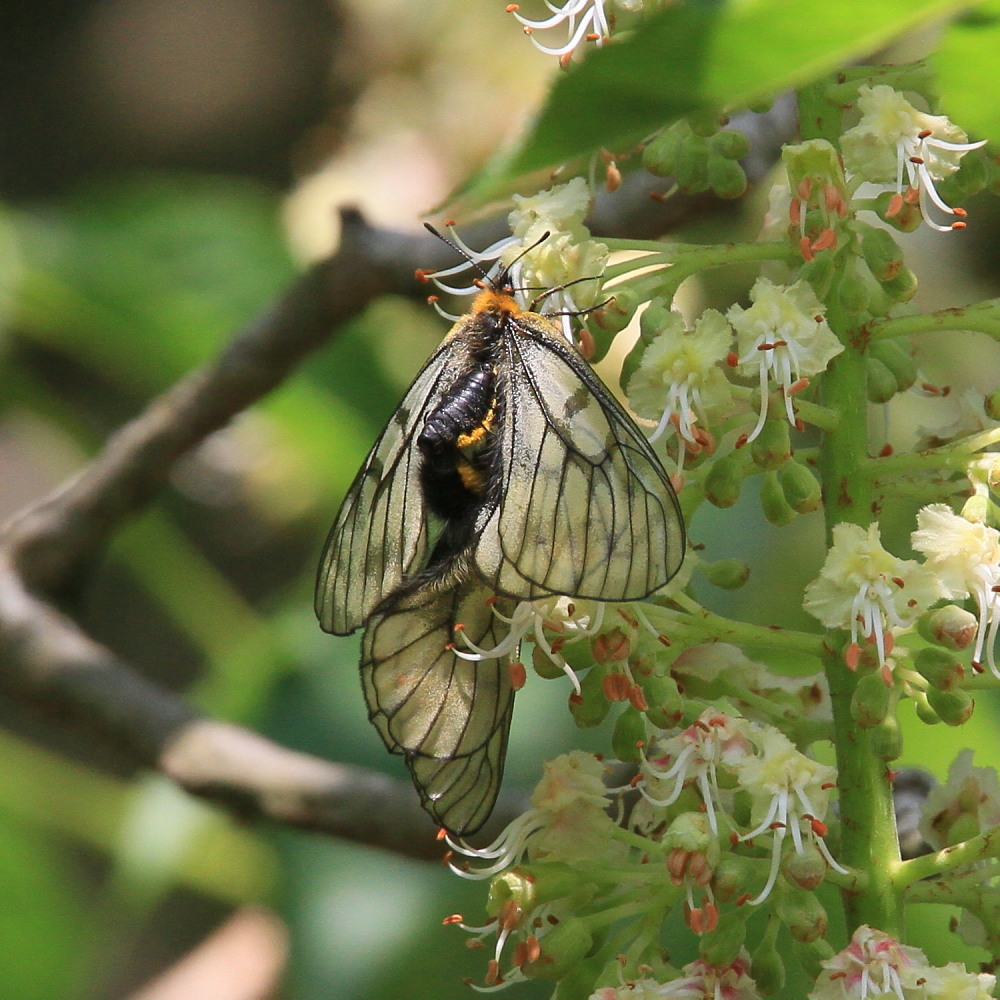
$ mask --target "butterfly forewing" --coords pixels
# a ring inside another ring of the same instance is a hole
[[[487,819],[499,789],[514,697],[509,670],[511,654],[475,662],[456,656],[457,624],[479,648],[492,649],[507,636],[507,626],[493,613],[492,591],[478,580],[448,589],[426,585],[393,595],[370,617],[362,642],[361,674],[369,715],[391,752],[403,754],[427,810],[444,826],[456,833],[471,833]]]
[[[369,454],[345,498],[327,540],[319,569],[316,596],[316,613],[324,630],[343,636],[362,626],[376,606],[408,575],[422,568],[428,549],[428,519],[420,489],[420,454],[414,442],[427,414],[433,410],[450,385],[454,361],[452,344],[446,340],[424,366]]]
[[[500,592],[526,599],[555,594],[609,601],[638,600],[663,586],[679,569],[684,549],[683,521],[664,469],[636,425],[583,360],[560,337],[552,323],[531,313],[519,316],[505,342],[506,360],[503,382],[506,415],[502,445],[504,489],[496,510],[484,511],[482,533],[474,558],[481,573]]]

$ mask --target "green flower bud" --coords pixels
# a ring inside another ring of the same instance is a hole
[[[853,314],[863,313],[868,307],[870,302],[870,295],[866,276],[862,271],[858,261],[852,257],[846,261],[837,286],[837,296],[843,309]]]
[[[525,974],[532,978],[554,981],[560,979],[580,961],[585,958],[593,946],[593,938],[585,923],[579,919],[566,919],[539,938],[541,953],[536,960],[526,963],[522,968]]]
[[[876,212],[882,220],[897,230],[904,232],[914,232],[924,220],[918,206],[904,202],[903,206],[891,216],[887,214],[891,206],[899,201],[894,192],[886,191],[876,197]]]
[[[728,159],[735,160],[742,159],[749,151],[749,140],[745,134],[735,129],[723,129],[710,138],[710,146],[713,152]]]
[[[914,696],[914,707],[917,715],[921,722],[927,725],[934,725],[939,724],[941,720],[928,703],[925,697],[921,696]]]
[[[626,356],[623,363],[619,382],[623,386],[627,386],[632,376],[639,368],[644,351],[656,338],[667,323],[670,312],[669,307],[662,298],[657,297],[651,300],[640,318],[640,330],[639,337],[631,351]],[[632,313],[638,304],[638,299],[632,307]]]
[[[906,350],[895,340],[876,341],[869,349],[869,356],[878,360],[887,367],[895,379],[898,391],[904,391],[912,386],[916,381],[918,374],[917,366],[911,354]]]
[[[591,728],[600,724],[606,717],[610,709],[610,703],[605,696],[603,689],[603,681],[606,671],[604,665],[594,664],[581,681],[581,692],[579,696],[574,693],[569,700],[570,711],[578,727],[583,728]]]
[[[637,677],[637,681],[644,690],[648,704],[645,714],[650,723],[659,728],[667,729],[677,725],[684,711],[684,700],[680,692],[676,681],[668,674],[655,674],[645,679]]]
[[[786,926],[793,940],[805,943],[811,943],[823,938],[827,929],[828,919],[825,909],[813,893],[786,885],[775,890],[775,909],[778,917]]]
[[[718,108],[707,107],[693,111],[688,116],[686,120],[692,134],[706,139],[715,135],[720,129],[722,121]]]
[[[706,477],[704,485],[706,498],[714,505],[721,508],[727,508],[733,506],[739,498],[744,476],[742,459],[733,452],[728,455],[717,459],[713,463]]]
[[[984,409],[987,416],[994,420],[1000,420],[1000,387],[986,395],[984,399]]]
[[[872,403],[886,403],[899,391],[899,386],[893,373],[882,361],[875,357],[869,356],[865,359],[867,377],[866,381],[867,397]]]
[[[633,707],[629,706],[619,714],[616,720],[611,739],[611,745],[614,756],[619,760],[627,762],[639,762],[641,758],[639,747],[647,739],[646,728],[642,714]]]
[[[896,277],[904,266],[904,255],[897,242],[887,230],[866,225],[862,231],[861,252],[873,276],[881,283]]]
[[[535,876],[523,868],[514,868],[492,879],[490,885],[487,898],[486,908],[488,915],[496,917],[502,904],[512,901],[526,913],[530,912],[537,904]],[[572,891],[573,885],[568,885],[566,891]]]
[[[760,468],[766,470],[778,470],[790,459],[792,452],[790,441],[790,425],[784,417],[782,405],[782,417],[766,420],[758,436],[750,445],[751,455],[755,464]]]
[[[735,159],[727,159],[720,156],[713,156],[708,159],[707,170],[707,180],[709,185],[718,197],[731,200],[741,197],[745,192],[748,186],[748,180],[742,167]]]
[[[759,992],[765,996],[773,995],[781,992],[784,988],[786,975],[784,962],[776,947],[771,935],[765,934],[764,938],[751,956],[751,976]]]
[[[820,885],[824,879],[827,871],[827,862],[819,848],[815,843],[804,843],[801,851],[792,851],[784,856],[781,863],[782,874],[795,886],[804,890],[812,891]]]
[[[594,354],[591,360],[596,362],[606,354],[615,336],[629,324],[641,300],[639,296],[629,284],[617,286],[612,299],[599,309],[589,314],[586,319],[586,326],[594,342]]]
[[[934,688],[945,690],[952,688],[963,677],[964,671],[963,663],[943,648],[928,647],[918,651],[913,658],[914,667]],[[972,624],[974,636],[975,619],[973,618]],[[955,610],[968,614],[957,607]]]
[[[707,580],[714,585],[723,589],[732,590],[738,589],[746,583],[750,574],[750,567],[740,559],[730,558],[700,564],[699,568]]]
[[[969,720],[974,712],[975,702],[971,695],[966,691],[960,688],[953,688],[945,691],[934,688],[930,688],[926,693],[927,702],[937,715],[948,726],[960,726]]]
[[[906,302],[913,298],[918,288],[918,281],[916,276],[909,268],[903,267],[895,277],[881,284],[882,290],[896,302]]]
[[[837,274],[835,255],[831,253],[818,253],[813,260],[803,264],[799,270],[800,276],[808,282],[821,300],[825,300],[829,295],[833,285],[833,281]]]
[[[893,687],[885,684],[880,672],[874,672],[860,676],[851,701],[851,713],[854,720],[860,728],[871,728],[880,724],[886,717],[894,706],[897,696]]]
[[[733,854],[723,854],[714,867],[714,872],[711,884],[714,894],[719,901],[728,903],[750,898],[754,892],[763,886],[767,877],[769,860],[755,859]]]
[[[803,464],[791,459],[782,466],[778,473],[778,479],[786,500],[791,508],[799,514],[805,514],[817,510],[821,503],[821,487],[815,475]]]
[[[960,512],[961,516],[972,523],[981,523],[990,524],[992,517],[992,504],[988,496],[976,493],[965,501]]]
[[[668,177],[675,173],[678,161],[686,136],[690,134],[689,128],[683,123],[678,123],[658,133],[645,147],[642,156],[642,162],[645,169],[656,176]]]
[[[684,148],[677,160],[674,178],[679,188],[686,193],[693,194],[705,191],[708,187],[708,144],[705,138],[694,136],[685,143]]]
[[[876,759],[886,762],[897,760],[903,751],[903,733],[897,717],[893,714],[887,716],[880,724],[869,730],[869,743],[872,753]]]
[[[783,526],[789,524],[797,515],[793,508],[787,502],[776,473],[772,470],[765,472],[760,491],[761,504],[764,515],[768,522],[777,526]]]
[[[721,968],[731,965],[738,955],[743,946],[746,934],[746,921],[752,908],[748,907],[729,909],[720,916],[717,926],[702,935],[699,944],[700,957],[710,965]]]
[[[808,982],[816,982],[823,967],[821,963],[833,957],[835,953],[831,944],[823,938],[807,942],[793,939],[792,946],[794,956],[801,968]]]

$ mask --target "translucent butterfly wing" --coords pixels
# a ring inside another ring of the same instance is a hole
[[[511,655],[474,662],[457,657],[451,645],[456,641],[455,627],[459,622],[474,644],[491,649],[507,636],[507,628],[487,603],[494,593],[478,581],[445,590],[427,584],[393,596],[370,618],[362,642],[361,675],[370,717],[391,752],[404,755],[425,809],[443,826],[457,834],[474,833],[489,816],[500,788],[513,703],[513,691],[509,670]]]
[[[316,593],[316,612],[323,630],[344,636],[360,627],[383,598],[402,581],[403,577],[422,568],[428,550],[428,522],[420,485],[420,453],[413,440],[428,413],[435,408],[450,383],[451,342],[446,339],[422,369],[363,464],[345,498],[328,537],[319,568]]]
[[[486,511],[474,561],[485,579],[501,592],[523,599],[558,594],[609,601],[640,600],[661,587],[679,570],[684,554],[684,526],[678,503],[661,464],[638,427],[590,368],[544,318],[526,313],[514,321],[505,343],[508,370],[503,383],[505,417],[502,446],[505,490],[496,509]]]

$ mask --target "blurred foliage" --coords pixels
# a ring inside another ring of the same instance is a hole
[[[278,909],[291,930],[291,961],[283,996],[294,999],[466,996],[463,975],[482,980],[485,957],[464,949],[460,930],[439,923],[451,911],[480,923],[485,892],[440,870],[290,831],[242,827],[157,780],[135,775],[112,749],[0,701],[4,771],[0,784],[0,997],[22,1000],[87,1000],[126,996],[201,940],[233,907],[258,900]],[[288,746],[405,775],[366,721],[357,675],[357,644],[320,634],[312,614],[312,577],[325,530],[369,445],[444,327],[429,311],[407,301],[385,299],[344,330],[279,391],[179,463],[164,499],[120,533],[88,589],[72,598],[72,610],[96,636],[208,712],[257,728]],[[250,179],[175,173],[119,177],[109,171],[50,199],[7,209],[0,222],[0,515],[6,517],[80,466],[107,435],[259,313],[296,272],[281,222],[282,196]],[[837,4],[789,2],[705,6],[699,25],[720,17],[748,60],[737,60],[721,41],[709,57],[677,30],[686,13],[668,10],[630,40],[604,50],[560,78],[525,145],[478,177],[484,194],[521,172],[652,127],[704,98],[759,97],[887,41],[896,33],[961,5],[877,0]],[[739,592],[698,594],[715,609],[768,624],[780,597],[757,581],[798,592],[821,560],[819,521],[803,516],[792,533],[766,526],[752,495],[742,500],[739,538],[707,513],[692,529],[711,559],[737,555],[754,566],[750,586]],[[601,738],[574,730],[564,709],[566,687],[532,681],[518,699],[508,770],[509,783],[532,784],[542,759]],[[995,51],[995,22],[983,13],[945,32],[941,83],[971,122],[996,135],[995,104],[981,81]],[[906,757],[943,775],[956,749],[975,744],[978,764],[996,763],[997,714],[983,709],[961,730],[907,733],[924,754]],[[936,962],[956,958],[940,955],[940,913],[918,942]],[[937,250],[934,282],[947,285],[953,272]],[[485,56],[481,45],[466,54],[471,75]],[[528,999],[548,993],[540,982],[517,992]],[[691,79],[716,80],[704,93],[692,93]],[[466,126],[483,136],[471,106]]]

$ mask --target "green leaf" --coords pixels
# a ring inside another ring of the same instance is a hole
[[[495,162],[471,184],[466,197],[483,201],[512,183],[513,179],[537,169],[587,155],[602,147],[619,151],[668,122],[699,109],[741,109],[808,82],[871,53],[910,29],[963,8],[959,0],[756,0],[725,3],[688,0],[645,18],[633,35],[593,52],[558,78],[532,132],[520,149],[504,162]]]
[[[948,29],[932,62],[936,70],[942,98],[942,110],[958,125],[972,134],[973,139],[987,138],[1000,143],[1000,106],[996,99],[994,78],[1000,45],[1000,1],[992,0],[958,20]]]

